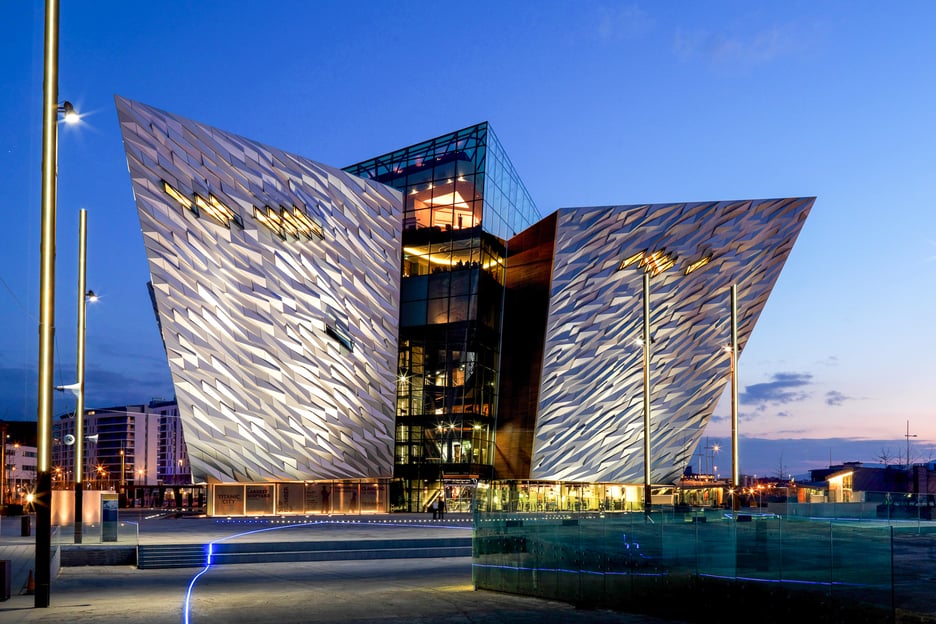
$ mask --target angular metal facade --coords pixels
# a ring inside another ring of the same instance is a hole
[[[387,477],[392,473],[401,251],[402,197],[396,189],[119,97],[118,113],[151,274],[154,294],[195,480],[246,481]]]
[[[730,360],[724,349],[730,344],[730,287],[738,285],[739,350],[744,348],[815,198],[782,199],[562,209],[557,214],[544,345],[530,475],[532,479],[624,483],[643,481],[643,377],[642,348],[637,343],[643,328],[643,273],[650,272],[652,483],[673,483],[683,472],[730,377]]]
[[[195,479],[253,482],[380,477],[394,476],[411,483],[403,496],[406,509],[421,509],[450,476],[638,484],[643,480],[643,366],[642,361],[643,275],[650,272],[652,483],[673,483],[683,472],[729,379],[730,287],[739,287],[739,350],[743,348],[815,199],[803,198],[562,209],[516,234],[538,216],[531,199],[485,123],[347,168],[348,173],[119,97],[117,106],[152,279],[152,290],[174,383]]]

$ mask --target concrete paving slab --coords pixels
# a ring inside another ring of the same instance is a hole
[[[251,564],[215,567],[199,578],[193,589],[188,622],[192,624],[213,622],[263,624],[309,623],[388,624],[406,623],[427,624],[553,624],[663,624],[671,621],[631,614],[578,609],[567,604],[526,597],[472,590],[470,557],[448,559],[323,562],[291,564]],[[65,568],[52,585],[52,607],[34,610],[30,597],[20,596],[8,606],[0,606],[0,623],[31,622],[82,624],[178,624],[184,621],[185,591],[196,572],[173,570],[138,571],[130,568]]]

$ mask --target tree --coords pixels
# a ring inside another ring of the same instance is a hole
[[[893,458],[891,449],[882,447],[880,453],[876,458],[877,459],[886,466],[889,465]]]

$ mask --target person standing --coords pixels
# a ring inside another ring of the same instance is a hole
[[[445,501],[443,496],[438,499],[438,516],[440,520],[444,519],[445,507]]]
[[[438,503],[438,499],[432,501],[430,507],[432,514],[432,519],[434,520],[438,519],[439,512]]]

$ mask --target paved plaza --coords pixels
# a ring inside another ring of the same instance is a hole
[[[11,561],[11,599],[0,603],[0,624],[26,622],[110,623],[249,622],[280,624],[307,622],[393,623],[398,622],[507,624],[512,622],[538,624],[554,622],[661,624],[672,620],[601,610],[579,609],[568,603],[473,589],[470,556],[441,556],[425,558],[274,562],[214,565],[209,568],[142,569],[129,565],[63,567],[52,579],[50,608],[34,609],[34,597],[25,593],[28,577],[34,566],[35,525],[30,523],[31,536],[22,536],[22,519],[0,517],[0,559]],[[259,543],[277,545],[316,542],[385,542],[471,537],[471,523],[468,515],[450,514],[443,520],[432,521],[429,515],[399,514],[376,516],[311,516],[307,518],[225,519],[182,517],[155,512],[120,512],[123,523],[116,549],[142,545]],[[895,592],[899,622],[936,622],[936,612],[931,591],[936,550],[933,534],[912,532],[895,539]],[[89,530],[82,548],[101,548],[100,540]],[[71,550],[71,532],[53,539]]]
[[[0,557],[15,561],[13,597],[0,605],[0,622],[138,623],[229,622],[285,624],[290,622],[415,623],[585,623],[660,624],[670,621],[645,616],[582,609],[563,603],[472,589],[470,557],[276,563],[213,566],[196,580],[186,612],[186,592],[200,568],[140,570],[133,566],[101,566],[65,567],[52,581],[50,608],[35,609],[33,596],[20,593],[33,563],[34,537],[21,537],[19,518],[3,519]],[[267,521],[218,521],[214,519],[137,517],[140,543],[206,543],[232,539],[256,541],[414,538],[472,534],[468,517],[454,514],[438,522],[424,516],[396,514],[389,516],[311,518],[304,527],[291,522],[276,526]]]

